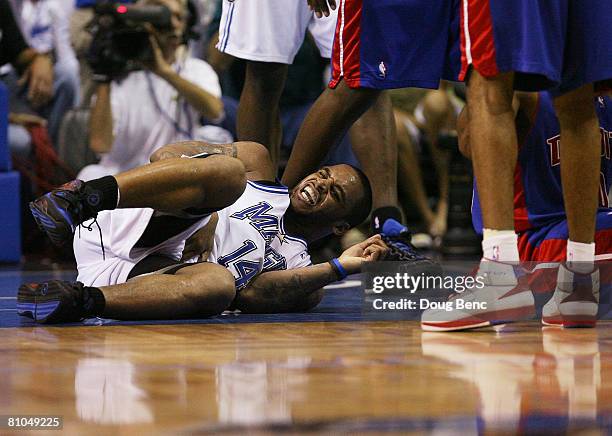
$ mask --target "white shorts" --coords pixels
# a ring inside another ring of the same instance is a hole
[[[316,42],[322,57],[331,59],[331,52],[335,30],[337,14],[334,10],[329,17],[317,18],[309,8],[305,0],[223,0],[222,7],[222,15],[219,32],[219,41],[216,46],[220,51],[242,59],[257,61],[292,64],[294,58],[303,42],[307,28]]]
[[[102,235],[102,242],[95,224],[91,225],[92,231],[81,227],[75,234],[73,247],[78,269],[78,275],[77,280],[88,286],[108,286],[126,282],[132,268],[142,260],[152,254],[159,254],[175,260],[179,263],[184,247],[186,239],[210,221],[210,215],[206,215],[185,230],[180,232],[154,247],[140,248],[135,248],[136,244],[145,231],[154,212],[151,208],[134,208],[99,212],[97,219]],[[104,255],[101,249],[104,243]],[[92,224],[87,221],[84,225]]]

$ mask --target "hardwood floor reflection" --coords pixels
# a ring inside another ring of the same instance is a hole
[[[462,434],[482,432],[538,432],[538,426],[554,433],[586,429],[612,422],[612,384],[607,376],[612,370],[612,323],[602,322],[597,329],[583,330],[543,329],[535,323],[508,326],[501,332],[423,333],[415,322],[377,322],[369,323],[305,323],[47,328],[0,329],[0,414],[33,414],[62,415],[67,433],[138,433],[188,431],[253,428],[284,429],[292,425],[305,429],[428,431],[449,429]]]

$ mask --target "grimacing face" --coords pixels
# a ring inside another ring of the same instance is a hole
[[[361,180],[355,169],[348,165],[343,164],[324,167],[303,179],[291,192],[290,200],[292,208],[297,214],[323,220],[332,223],[345,217],[348,210],[352,210],[353,206],[357,203],[363,194],[363,188]]]

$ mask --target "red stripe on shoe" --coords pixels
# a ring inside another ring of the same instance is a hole
[[[349,86],[353,88],[360,86],[360,48],[362,5],[362,0],[340,0],[337,22],[332,55],[332,78],[329,84],[329,88],[335,88],[341,79],[345,78]]]
[[[482,75],[486,77],[493,77],[500,73],[496,61],[496,54],[492,18],[490,8],[489,0],[462,0],[461,17],[460,23],[461,29],[461,38],[460,42],[462,69],[458,80],[465,80],[466,73],[470,64]]]

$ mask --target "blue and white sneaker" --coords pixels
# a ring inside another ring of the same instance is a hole
[[[90,205],[100,201],[99,195],[95,193],[86,193],[84,189],[84,182],[80,180],[73,180],[32,201],[29,205],[31,212],[39,228],[46,233],[54,244],[62,246],[72,241],[73,234],[78,226],[85,221],[95,217],[96,213],[91,209]]]
[[[408,228],[397,221],[393,219],[387,219],[383,225],[381,236],[383,240],[390,250],[385,260],[396,261],[400,261],[408,263],[415,266],[419,266],[419,271],[422,267],[424,273],[433,275],[440,274],[442,270],[439,264],[420,253],[412,244],[412,236]]]
[[[93,288],[87,288],[80,282],[72,282],[57,280],[52,280],[44,283],[23,284],[18,290],[17,307],[18,314],[32,319],[39,323],[49,324],[67,322],[76,322],[84,318],[94,316],[93,312],[96,306],[95,294],[89,291]]]

